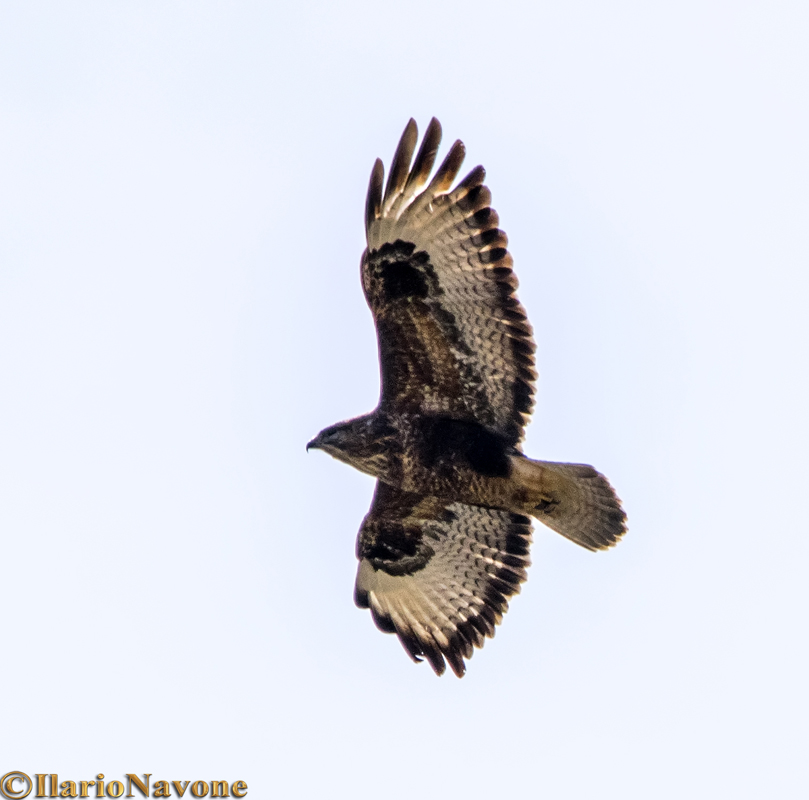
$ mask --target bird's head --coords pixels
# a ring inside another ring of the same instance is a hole
[[[369,474],[376,476],[380,473],[380,459],[385,460],[386,442],[385,429],[380,426],[374,415],[365,415],[354,419],[332,425],[323,430],[307,444],[306,449],[320,449],[333,457]]]
[[[324,429],[306,445],[307,452],[311,449],[319,449],[341,460],[346,460],[345,452],[352,448],[352,443],[356,440],[356,435],[349,423],[341,422],[330,426]]]

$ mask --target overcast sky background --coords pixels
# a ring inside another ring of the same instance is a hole
[[[807,436],[809,312],[809,6],[804,2],[345,2],[26,2],[4,3],[0,12],[0,624],[3,636],[0,771],[58,772],[62,780],[151,772],[154,779],[246,780],[252,798],[360,797],[734,798],[797,797],[809,784]],[[462,681],[415,664],[352,603],[355,535],[372,496],[373,480],[303,446],[322,426],[372,409],[379,393],[374,329],[358,283],[365,190],[374,158],[389,160],[410,115],[423,131],[432,115],[468,149],[467,169],[483,162],[538,340],[539,395],[525,450],[537,458],[591,462],[608,475],[627,506],[630,532],[617,549],[594,556],[544,529],[537,529],[529,581]]]

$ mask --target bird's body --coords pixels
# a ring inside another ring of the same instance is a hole
[[[607,479],[587,465],[532,461],[520,451],[524,428],[533,407],[535,346],[525,312],[519,302],[505,235],[498,227],[481,166],[451,190],[465,153],[457,141],[425,190],[440,140],[441,126],[433,119],[411,169],[417,134],[411,119],[397,149],[383,196],[383,166],[378,160],[372,174],[366,210],[367,249],[361,263],[363,287],[377,326],[382,384],[379,407],[372,413],[326,428],[310,444],[378,479],[374,501],[360,531],[356,552],[360,561],[355,595],[358,605],[369,608],[381,629],[396,633],[413,659],[427,658],[437,673],[443,672],[446,659],[459,677],[465,671],[464,659],[490,635],[527,573],[532,516],[591,551],[612,546],[625,531],[625,516]]]
[[[530,460],[503,436],[476,423],[444,415],[376,412],[325,430],[323,440],[315,445],[357,469],[405,492],[432,496],[478,505],[494,507],[535,516],[548,524],[558,503],[560,471],[571,470],[577,475],[598,479],[596,471],[586,465],[554,464]],[[330,431],[338,431],[343,436],[338,447],[329,442]],[[593,549],[600,549],[598,539],[591,542],[577,542]]]

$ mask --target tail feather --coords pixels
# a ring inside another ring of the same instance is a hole
[[[626,532],[626,517],[618,497],[607,479],[590,465],[535,461],[524,457],[515,460],[512,477],[518,481],[521,495],[525,498],[524,511],[532,515],[548,527],[589,550],[601,550],[614,546]]]

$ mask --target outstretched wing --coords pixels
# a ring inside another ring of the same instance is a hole
[[[530,563],[531,521],[525,516],[485,507],[448,502],[401,491],[379,481],[371,508],[360,529],[357,545],[359,563],[354,600],[360,608],[369,608],[379,629],[396,634],[415,662],[426,658],[439,676],[445,671],[445,658],[458,678],[465,673],[464,658],[472,657],[473,647],[483,647],[484,637],[492,637],[508,606],[507,598],[518,592]]]
[[[417,139],[417,126],[411,118],[400,141],[383,195],[384,166],[378,159],[372,172],[366,209],[367,248],[362,261],[362,285],[377,326],[382,380],[380,408],[449,414],[476,421],[504,435],[514,444],[520,441],[534,402],[534,342],[526,314],[515,294],[517,282],[497,213],[490,207],[491,193],[483,183],[486,171],[479,166],[451,190],[465,155],[464,145],[457,140],[426,188],[441,138],[441,125],[433,118],[411,169],[411,161]]]

